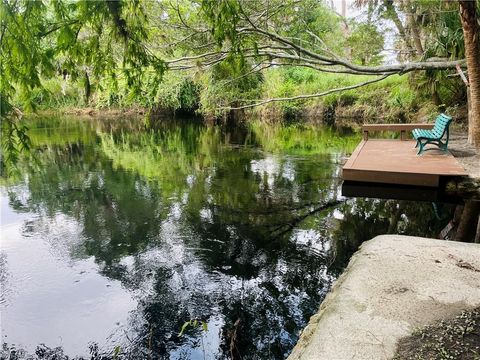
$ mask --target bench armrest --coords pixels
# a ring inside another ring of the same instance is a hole
[[[405,140],[405,135],[406,131],[410,131],[414,129],[422,129],[431,130],[434,126],[434,124],[420,123],[415,124],[364,124],[362,127],[362,131],[364,140],[368,140],[369,131],[399,131],[401,134],[401,140]]]

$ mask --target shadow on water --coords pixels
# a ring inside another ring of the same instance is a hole
[[[67,119],[37,120],[30,125],[36,161],[23,157],[17,176],[2,180],[2,275],[3,357],[22,358],[37,351],[37,358],[142,358],[162,359],[245,358],[278,359],[287,356],[309,318],[315,312],[330,286],[362,242],[382,233],[399,233],[435,237],[448,221],[452,208],[444,206],[439,217],[428,203],[389,200],[345,199],[340,194],[340,164],[345,153],[351,152],[359,136],[344,130],[342,137],[333,129],[295,126],[277,127],[255,124],[239,129],[208,127],[193,123],[161,123],[152,131],[137,123],[108,123]],[[202,321],[207,327],[187,328],[183,336],[178,335],[184,323],[192,318]]]

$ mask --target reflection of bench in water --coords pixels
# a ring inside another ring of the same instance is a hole
[[[399,124],[387,125],[367,125],[363,127],[364,138],[343,167],[343,179],[349,181],[407,185],[437,187],[441,178],[444,178],[467,175],[464,169],[450,153],[434,151],[427,153],[420,157],[416,155],[415,142],[411,140],[367,139],[370,131],[401,131],[403,139],[405,139],[405,133],[415,128],[431,129],[434,124]]]

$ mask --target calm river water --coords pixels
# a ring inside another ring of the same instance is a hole
[[[87,120],[54,117],[29,120],[29,132],[33,146],[32,154],[21,156],[17,171],[2,179],[0,190],[1,204],[0,298],[3,357],[14,356],[23,358],[36,353],[37,358],[94,357],[98,354],[113,358],[150,359],[282,359],[288,355],[309,318],[317,309],[333,281],[361,242],[381,233],[396,232],[435,237],[447,221],[427,203],[343,198],[340,193],[340,167],[345,155],[353,150],[360,137],[345,129],[337,130],[311,127],[254,125],[233,129],[205,126],[191,122],[163,122],[148,131],[143,122],[129,119]],[[186,327],[183,335],[179,334],[185,322],[196,319],[198,323]]]

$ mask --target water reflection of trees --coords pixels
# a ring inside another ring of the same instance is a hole
[[[380,234],[401,234],[437,238],[442,228],[446,225],[453,214],[454,206],[445,204],[437,205],[437,209],[430,203],[421,203],[410,201],[376,200],[371,199],[354,199],[347,202],[338,208],[344,218],[339,221],[333,235],[337,260],[335,265],[340,271],[345,265],[345,261],[357,250],[361,243]]]
[[[339,199],[336,158],[329,155],[302,157],[269,155],[247,146],[257,141],[251,134],[244,139],[245,148],[230,146],[229,138],[239,139],[215,127],[207,128],[191,125],[147,133],[97,132],[98,143],[71,143],[67,146],[55,144],[41,145],[37,165],[24,163],[24,191],[10,190],[10,205],[18,211],[32,211],[51,218],[60,213],[73,217],[82,229],[82,241],[72,244],[70,255],[75,258],[94,257],[103,275],[119,280],[138,297],[138,309],[132,316],[124,348],[140,358],[152,354],[161,358],[179,349],[190,355],[200,348],[198,332],[190,332],[188,338],[179,338],[177,334],[184,321],[194,318],[221,323],[221,335],[209,331],[207,337],[221,337],[220,357],[228,356],[233,345],[244,358],[283,358],[292,347],[300,330],[317,307],[333,279],[327,270],[332,254],[336,254],[336,266],[341,267],[360,243],[380,233],[399,231],[428,235],[438,230],[438,225],[428,207],[388,201],[353,200],[320,211],[319,206]],[[302,231],[313,231],[313,238],[303,244]],[[274,231],[285,224],[289,232]]]

